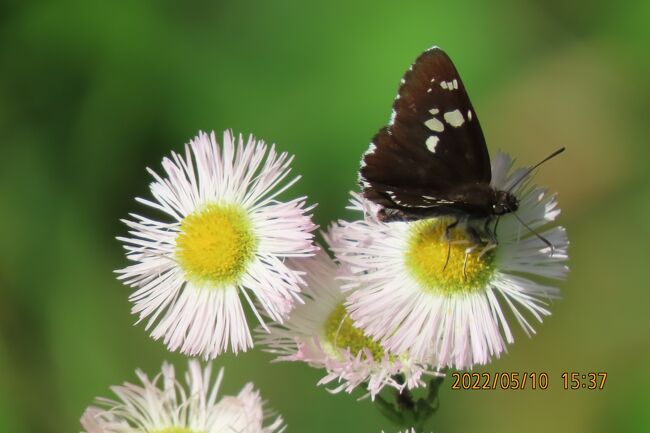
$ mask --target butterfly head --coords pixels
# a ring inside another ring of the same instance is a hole
[[[517,210],[519,206],[519,202],[515,195],[507,191],[497,191],[496,200],[493,205],[493,209],[492,210],[494,215],[503,215],[507,213],[513,212]]]

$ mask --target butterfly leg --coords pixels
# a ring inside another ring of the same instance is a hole
[[[479,231],[474,227],[468,224],[466,228],[466,234],[468,238],[468,242],[475,246],[483,244],[484,242],[480,235]]]
[[[467,225],[466,232],[468,237],[472,245],[465,250],[465,255],[463,267],[463,274],[465,279],[467,279],[466,267],[469,255],[477,248],[484,243],[479,234],[477,230],[473,226]]]
[[[486,244],[479,254],[478,259],[480,259],[488,252],[492,250],[500,244],[496,235],[496,231],[499,221],[499,217],[497,216],[495,221],[494,228],[490,228],[490,224],[493,220],[493,218],[486,218],[483,228],[483,232],[488,239]]]
[[[493,218],[486,218],[483,229],[484,234],[489,238],[489,240],[488,244],[493,244],[498,245],[498,240],[496,234],[496,230],[498,225],[499,219],[497,215],[495,224],[493,229],[490,228],[490,223],[492,222]]]
[[[498,243],[494,243],[490,242],[483,248],[479,254],[478,259],[480,260],[485,254],[494,249],[498,246]]]
[[[451,230],[456,227],[459,223],[460,220],[456,217],[455,221],[450,224],[445,228],[444,237],[447,241],[448,246],[446,260],[445,259],[445,264],[443,267],[443,272],[444,272],[450,260],[451,248],[452,241],[451,240]]]
[[[492,232],[496,240],[497,234],[497,230],[500,219],[500,216],[497,216],[496,219]]]
[[[465,254],[463,268],[463,275],[465,280],[467,279],[467,275],[466,270],[468,258],[471,253],[478,247],[478,244],[472,245],[474,246],[469,247],[465,250]]]

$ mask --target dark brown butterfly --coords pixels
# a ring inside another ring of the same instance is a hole
[[[496,190],[490,184],[492,175],[489,154],[479,121],[455,66],[445,52],[434,46],[420,55],[404,76],[394,103],[391,121],[375,135],[368,151],[364,154],[360,171],[360,181],[364,197],[382,206],[379,217],[385,221],[409,220],[448,215],[458,218],[490,218],[516,211],[519,205],[517,198],[509,191]],[[528,171],[527,174],[542,163],[565,150],[560,149]]]

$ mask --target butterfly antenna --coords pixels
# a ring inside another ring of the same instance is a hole
[[[507,191],[508,192],[513,191],[511,190],[526,178],[537,168],[546,162],[565,151],[566,147],[562,147],[551,154],[535,165],[527,170]]]
[[[551,254],[549,255],[553,256],[554,254],[554,248],[553,244],[537,232],[531,227],[527,224],[518,216],[516,212],[512,212],[512,213],[521,224],[532,233],[545,244],[550,248]]]

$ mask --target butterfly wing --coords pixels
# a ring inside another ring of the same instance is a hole
[[[434,47],[421,54],[405,75],[393,106],[393,117],[390,124],[379,131],[373,139],[369,149],[363,157],[360,180],[366,198],[386,207],[417,207],[421,208],[453,205],[454,192],[469,184],[489,184],[491,177],[490,159],[484,137],[478,120],[457,70],[450,59],[441,49]]]

